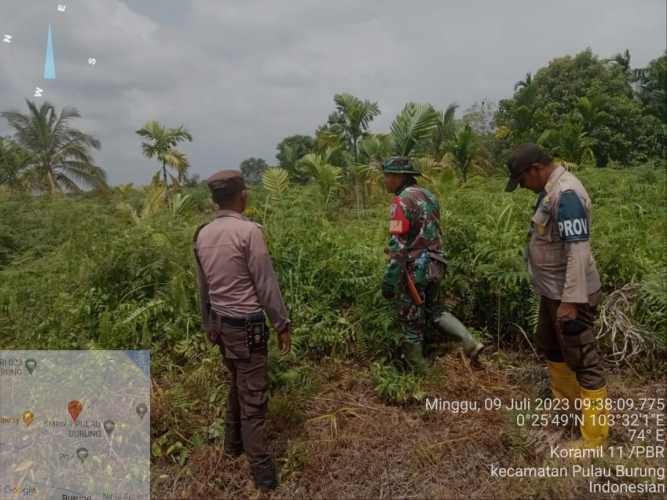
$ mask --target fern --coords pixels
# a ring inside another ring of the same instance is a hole
[[[273,167],[265,170],[262,176],[262,184],[265,190],[269,193],[271,197],[278,197],[287,191],[289,184],[289,178],[287,170],[277,167]]]
[[[405,403],[411,400],[419,401],[424,399],[425,394],[422,389],[420,379],[415,375],[411,373],[401,373],[393,365],[386,365],[376,362],[371,369],[371,378],[376,391],[379,397],[385,401],[392,403]]]

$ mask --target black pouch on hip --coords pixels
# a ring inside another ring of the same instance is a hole
[[[264,352],[267,350],[267,346],[269,334],[269,330],[266,324],[263,314],[246,318],[245,327],[249,352]]]
[[[575,335],[579,334],[587,329],[588,325],[582,321],[577,319],[563,321],[563,335]]]

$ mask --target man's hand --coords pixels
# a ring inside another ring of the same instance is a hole
[[[291,339],[289,331],[289,326],[287,326],[278,334],[278,340],[279,348],[282,354],[286,354],[290,352],[291,348]]]
[[[567,303],[561,302],[558,307],[556,315],[558,320],[571,320],[576,319],[576,303]]]
[[[395,292],[394,287],[391,286],[386,283],[382,283],[382,294],[385,299],[389,300],[394,298],[395,296]]]

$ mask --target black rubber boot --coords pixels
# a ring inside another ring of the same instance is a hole
[[[277,487],[278,483],[276,476],[275,468],[272,460],[268,460],[264,464],[251,466],[255,487],[262,491],[267,491],[275,489]]]

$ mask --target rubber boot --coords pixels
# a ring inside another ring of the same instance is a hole
[[[475,360],[479,355],[485,346],[477,341],[468,330],[455,316],[448,312],[444,312],[435,320],[435,324],[446,333],[456,337],[462,341],[464,352],[469,358]]]
[[[580,387],[577,382],[576,375],[565,362],[553,362],[547,360],[547,368],[549,376],[550,384],[554,399],[569,399],[569,409],[575,410],[575,401],[580,395]]]
[[[426,370],[426,363],[423,356],[422,345],[421,343],[408,342],[404,342],[403,347],[404,357],[410,368],[417,374],[423,374]]]
[[[258,490],[267,491],[275,489],[278,484],[273,461],[270,459],[261,464],[252,466],[251,468],[255,486]]]
[[[580,426],[581,435],[581,439],[568,444],[567,447],[573,449],[595,448],[606,445],[608,437],[608,412],[604,405],[607,398],[607,387],[606,385],[601,388],[592,390],[581,388],[581,400],[582,422]]]

